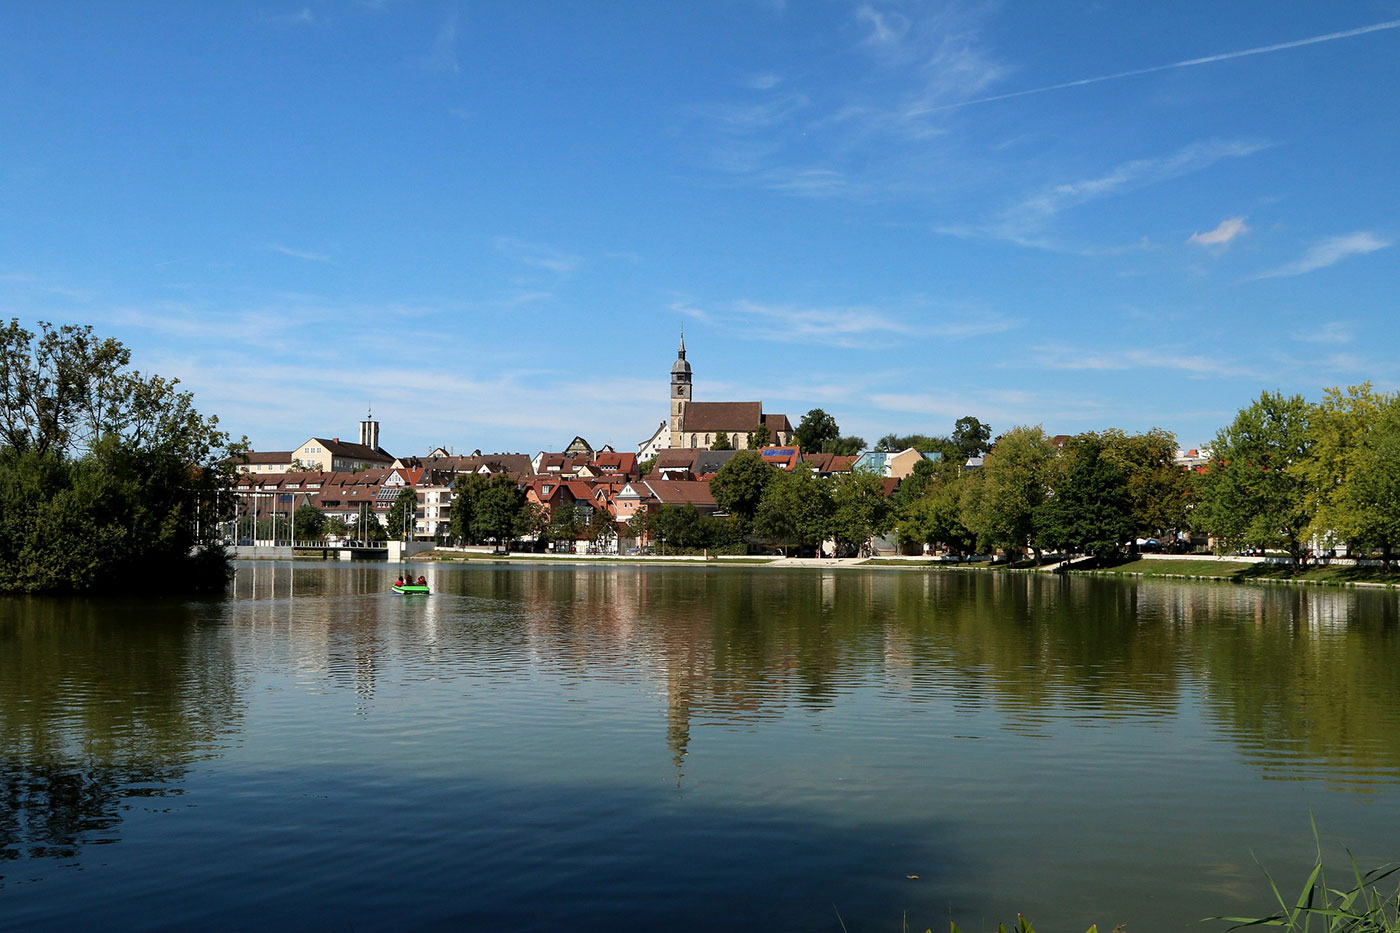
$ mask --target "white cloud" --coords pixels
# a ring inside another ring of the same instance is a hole
[[[1222,377],[1236,377],[1253,375],[1252,371],[1233,360],[1168,348],[1087,351],[1080,348],[1060,346],[1042,346],[1035,350],[1039,355],[1036,361],[1043,368],[1065,371],[1124,371],[1150,369],[1177,371],[1193,378]]]
[[[842,306],[812,307],[741,300],[713,310],[711,317],[720,323],[740,327],[747,338],[782,342],[814,344],[850,349],[876,349],[915,339],[953,341],[1004,332],[1019,326],[1017,322],[993,312],[944,308],[931,309],[924,301],[910,302],[900,308],[884,310],[866,306]]]
[[[1216,228],[1205,233],[1195,232],[1186,242],[1207,247],[1225,247],[1237,237],[1249,232],[1250,228],[1245,224],[1245,216],[1223,219]]]
[[[334,263],[333,258],[328,254],[293,248],[274,243],[269,245],[265,248],[283,255],[302,260],[329,264]]]
[[[1266,147],[1267,143],[1243,139],[1229,140],[1206,140],[1192,143],[1166,155],[1132,160],[1119,164],[1105,174],[1092,178],[1055,185],[1027,198],[1007,209],[993,229],[1010,238],[1038,230],[1062,212],[1089,202],[1121,194],[1202,170],[1224,159],[1248,156]]]
[[[914,333],[911,324],[866,307],[805,308],[792,305],[777,305],[743,300],[733,304],[732,314],[745,323],[751,336],[775,341],[812,343],[851,348],[863,347],[885,342],[893,335],[907,336]]]
[[[1375,32],[1400,28],[1400,20],[1393,20],[1362,27],[1264,46],[1184,60],[1172,63],[1135,69],[984,97],[959,101],[932,108],[934,110],[948,110],[1027,96],[1171,70],[1216,63],[1256,55],[1270,53],[1358,36]]]
[[[499,252],[514,260],[523,264],[561,274],[571,273],[582,263],[579,257],[571,255],[549,246],[512,237],[501,236],[493,239],[493,246]]]
[[[1306,330],[1294,332],[1293,339],[1301,342],[1340,345],[1349,343],[1355,338],[1351,326],[1343,322],[1334,321],[1318,324]]]
[[[902,15],[894,12],[882,13],[867,3],[859,7],[855,15],[858,22],[868,30],[864,42],[873,45],[890,45],[902,39],[909,29],[910,21]]]
[[[445,74],[457,74],[461,71],[456,50],[456,44],[458,32],[455,16],[443,22],[435,36],[429,52],[421,61],[422,66],[429,71]]]
[[[1392,241],[1381,239],[1372,233],[1363,231],[1346,235],[1330,237],[1311,246],[1300,259],[1257,275],[1251,280],[1297,276],[1330,266],[1350,256],[1367,254],[1392,246]]]

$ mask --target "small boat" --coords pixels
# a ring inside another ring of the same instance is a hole
[[[414,595],[425,596],[430,595],[430,588],[426,585],[410,584],[393,584],[390,589],[394,594],[401,595]]]

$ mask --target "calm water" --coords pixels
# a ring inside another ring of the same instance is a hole
[[[391,574],[381,565],[243,564],[227,598],[208,602],[0,599],[0,927],[608,929],[841,929],[878,931],[944,929],[950,915],[971,933],[1022,910],[1045,931],[1127,922],[1130,932],[1179,929],[1207,915],[1267,910],[1267,888],[1251,850],[1291,889],[1307,876],[1312,811],[1330,852],[1349,844],[1364,868],[1400,856],[1400,595],[912,571],[480,566],[424,569],[437,594],[421,601],[386,595]]]

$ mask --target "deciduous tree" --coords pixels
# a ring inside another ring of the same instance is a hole
[[[834,417],[819,408],[811,410],[803,417],[794,433],[794,440],[804,451],[815,452],[826,451],[828,445],[836,441],[840,436],[840,430]]]
[[[988,450],[991,433],[991,428],[972,416],[965,416],[956,421],[951,440],[965,459],[979,456]]]
[[[747,528],[752,521],[767,484],[779,471],[763,461],[759,454],[751,450],[741,450],[726,462],[710,481],[709,487],[719,509],[727,513],[743,528]]]
[[[1033,517],[1046,495],[1049,464],[1053,451],[1042,429],[1038,427],[1015,427],[1004,435],[986,458],[978,481],[965,485],[961,512],[963,521],[986,547],[1003,547],[1009,554],[1022,552],[1029,545],[1034,528]]]
[[[1306,531],[1312,519],[1305,475],[1299,468],[1311,455],[1312,442],[1309,427],[1312,407],[1302,397],[1266,392],[1238,414],[1233,423],[1219,431],[1212,446],[1213,460],[1201,484],[1199,516],[1204,527],[1229,545],[1243,544],[1287,550],[1297,568],[1305,552]]]
[[[231,484],[247,442],[233,443],[214,418],[196,412],[190,393],[178,390],[178,382],[129,369],[129,353],[118,341],[96,337],[90,327],[40,325],[37,336],[14,320],[0,328],[0,591],[94,591],[136,586],[152,566],[161,567],[170,587],[213,588],[224,586],[230,566],[218,542],[219,522],[232,515]]]
[[[894,522],[893,503],[883,494],[883,479],[865,470],[835,474],[829,481],[832,509],[829,531],[839,551],[847,554],[857,552],[873,538],[886,533],[892,529]]]
[[[783,547],[785,551],[792,547],[808,547],[817,545],[828,536],[832,509],[829,490],[810,467],[801,464],[792,471],[779,471],[766,485],[754,519],[754,533]]]
[[[301,506],[296,510],[293,516],[294,539],[298,541],[309,542],[319,541],[326,534],[327,520],[325,513],[309,503]]]
[[[1106,442],[1099,436],[1091,433],[1070,438],[1058,451],[1053,469],[1050,494],[1034,511],[1035,536],[1040,547],[1107,558],[1117,553],[1120,545],[1132,537],[1135,529],[1127,471],[1108,455]]]

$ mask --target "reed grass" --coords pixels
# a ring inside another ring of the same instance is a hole
[[[1347,887],[1334,887],[1329,884],[1315,821],[1313,827],[1316,855],[1313,868],[1298,897],[1291,902],[1285,898],[1270,873],[1263,870],[1280,910],[1264,917],[1216,917],[1208,919],[1233,923],[1230,930],[1259,926],[1279,927],[1291,931],[1334,933],[1400,933],[1400,887],[1394,879],[1383,890],[1380,883],[1400,872],[1400,864],[1393,863],[1373,869],[1363,874],[1348,850],[1349,869]]]

